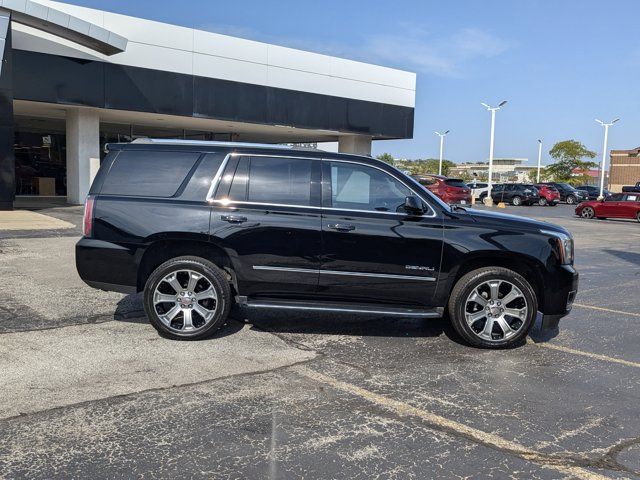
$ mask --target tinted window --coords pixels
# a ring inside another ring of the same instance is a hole
[[[101,194],[114,195],[160,197],[165,198],[174,196],[199,158],[200,153],[141,151],[121,151],[108,173],[101,190]]]
[[[445,181],[446,185],[456,187],[467,188],[467,185],[463,180],[459,179],[446,179]]]
[[[495,192],[502,192],[504,188],[504,185],[495,185],[492,187],[492,191]]]
[[[506,191],[515,191],[518,187],[515,185],[506,185],[504,189]]]
[[[332,208],[386,212],[403,212],[406,197],[412,195],[411,190],[403,184],[385,172],[367,166],[340,162],[330,162],[331,180],[331,204]]]
[[[227,199],[235,201],[245,201],[247,197],[247,189],[249,169],[249,158],[241,158],[237,166],[230,188]]]
[[[426,186],[433,185],[434,185],[438,182],[435,179],[431,178],[418,178],[419,183]]]
[[[306,206],[310,204],[312,160],[291,159],[274,157],[252,157],[250,163],[248,191],[247,200],[250,202]]]
[[[620,194],[615,194],[610,197],[606,198],[605,201],[611,201],[616,202],[623,201],[624,199],[624,194],[622,194],[618,193]]]

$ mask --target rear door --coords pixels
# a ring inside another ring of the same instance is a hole
[[[321,249],[321,228],[320,191],[321,161],[309,158],[256,155],[230,155],[214,197],[211,221],[211,235],[214,242],[220,243],[230,256],[237,278],[240,294],[244,296],[284,296],[313,295],[317,291]]]
[[[443,240],[443,218],[422,198],[427,210],[424,215],[411,215],[404,210],[405,199],[409,195],[420,197],[398,178],[377,167],[350,161],[324,160],[323,165],[323,204],[322,227],[323,252],[320,274],[320,294],[335,300],[393,303],[404,305],[432,306],[439,275]]]

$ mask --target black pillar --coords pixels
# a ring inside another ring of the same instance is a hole
[[[10,13],[0,10],[0,210],[12,210],[15,196],[15,163],[14,152],[13,85],[11,30]]]

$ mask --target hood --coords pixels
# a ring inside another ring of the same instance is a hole
[[[499,226],[502,228],[507,228],[511,227],[518,230],[531,230],[536,231],[545,230],[556,231],[560,233],[570,234],[565,228],[554,224],[536,220],[529,218],[515,215],[483,210],[468,209],[467,212],[476,222]]]

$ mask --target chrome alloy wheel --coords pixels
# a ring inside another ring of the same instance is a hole
[[[165,276],[156,286],[153,296],[153,305],[158,316],[165,326],[178,334],[191,334],[202,330],[215,316],[218,306],[218,296],[210,280],[200,273],[190,270],[177,270]]]
[[[477,286],[469,295],[465,303],[465,318],[470,329],[480,338],[486,341],[493,342],[508,340],[517,334],[523,326],[527,318],[528,312],[528,304],[522,291],[512,283],[504,280],[488,280]]]
[[[593,208],[589,207],[585,207],[583,209],[582,208],[581,217],[587,219],[591,219],[594,217],[595,213]]]

